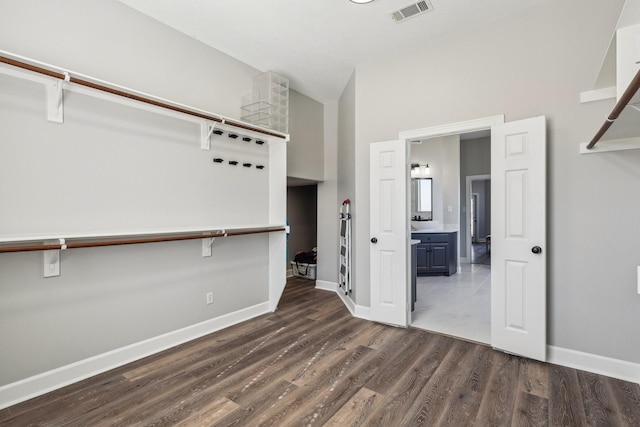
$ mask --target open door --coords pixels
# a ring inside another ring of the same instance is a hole
[[[404,327],[408,327],[409,313],[408,309],[410,297],[408,290],[409,283],[408,232],[408,175],[407,150],[405,141],[397,140],[370,144],[370,273],[371,295],[371,317],[373,321]]]
[[[492,254],[492,281],[491,302],[492,306],[491,341],[493,347],[512,353],[542,361],[546,360],[546,139],[545,116],[492,126],[491,173],[493,179],[491,232]]]

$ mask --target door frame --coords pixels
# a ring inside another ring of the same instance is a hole
[[[455,135],[472,132],[491,130],[492,126],[497,125],[505,124],[505,115],[497,115],[477,119],[446,124],[399,132],[398,139],[403,140],[408,144],[408,157],[407,162],[410,162],[411,141],[440,137]],[[457,241],[459,263],[461,258],[460,237],[460,233],[458,233],[458,243]],[[411,234],[409,230],[407,238],[407,248],[410,244]],[[410,287],[410,276],[408,276],[406,285]],[[411,302],[407,300],[408,308]],[[469,215],[468,208],[465,215]],[[410,176],[407,176],[407,180],[410,180]],[[406,261],[410,264],[410,258]],[[407,299],[411,298],[408,293]],[[471,259],[469,254],[467,260]],[[469,244],[469,237],[466,242]]]
[[[466,209],[465,215],[467,227],[466,228],[466,238],[465,257],[470,263],[471,259],[471,243],[470,220],[471,214],[470,209]],[[472,182],[478,180],[482,180],[491,179],[491,174],[486,174],[484,175],[470,175],[466,176],[466,192],[465,197],[472,194]]]
[[[434,126],[399,132],[399,140],[405,140],[408,144],[412,141],[417,140],[440,137],[455,135],[472,132],[490,130],[492,126],[497,125],[504,124],[505,120],[505,115],[497,115],[471,120],[458,122],[442,125]],[[461,257],[470,260],[470,253],[465,249],[464,253],[465,257],[462,257],[463,252],[460,246],[460,233],[458,233],[458,237],[457,245],[458,249],[459,267]],[[467,244],[469,241],[469,237],[467,234]],[[466,214],[468,218],[468,208]],[[410,232],[408,237],[410,240]]]

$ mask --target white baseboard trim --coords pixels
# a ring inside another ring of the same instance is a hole
[[[0,387],[0,410],[93,376],[203,336],[269,312],[269,301],[250,307],[155,337],[76,362]]]
[[[552,346],[547,346],[547,362],[563,366],[586,371],[640,384],[640,364],[583,352]]]
[[[338,284],[334,282],[325,281],[321,280],[316,280],[316,285],[314,286],[318,289],[336,292],[340,291],[339,290]]]
[[[355,305],[355,317],[357,317],[366,320],[371,320],[371,309],[372,308],[359,305]]]
[[[291,269],[287,269],[286,271],[286,275],[287,279],[289,277],[293,277],[293,270]]]
[[[338,291],[337,289],[336,293],[342,301],[346,308],[350,311],[351,315],[355,317],[355,303],[342,292]]]
[[[336,292],[347,308],[350,312],[352,316],[360,318],[366,320],[371,320],[370,311],[370,307],[368,307],[357,305],[349,298],[339,289]]]

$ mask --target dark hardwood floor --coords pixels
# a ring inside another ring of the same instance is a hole
[[[151,425],[212,426],[419,426],[640,426],[640,385],[558,366],[532,361],[495,351],[488,347],[414,329],[393,328],[352,317],[334,293],[314,289],[314,282],[295,278],[289,281],[277,312],[265,315],[31,400],[0,411],[0,424],[15,426],[39,425],[56,426]]]

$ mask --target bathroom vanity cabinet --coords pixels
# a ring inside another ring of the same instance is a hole
[[[457,267],[457,231],[447,232],[439,231],[437,232],[416,232],[412,233],[412,238],[420,241],[417,246],[416,262],[417,264],[417,276],[438,275],[444,275],[449,276],[456,273]]]

